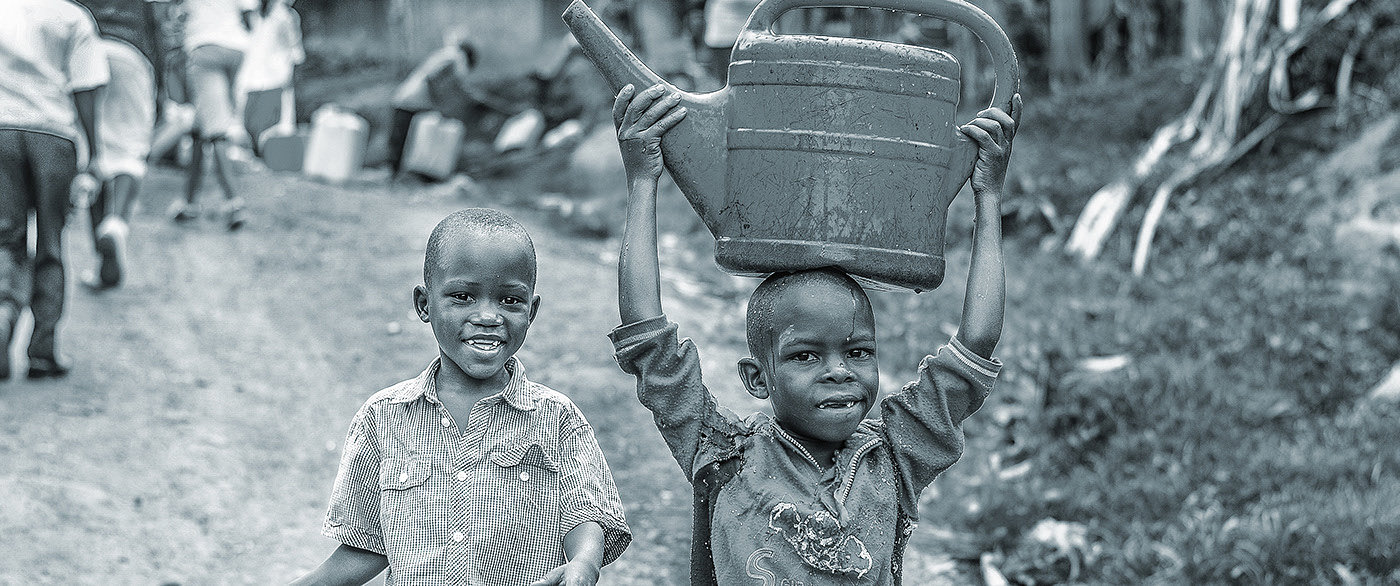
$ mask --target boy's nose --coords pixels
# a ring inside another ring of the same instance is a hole
[[[487,326],[497,326],[502,325],[504,321],[502,317],[498,312],[490,311],[478,311],[468,318],[474,325]]]
[[[855,380],[854,374],[846,365],[843,361],[833,363],[832,367],[826,372],[826,379],[832,382],[842,383],[847,382],[851,382]]]

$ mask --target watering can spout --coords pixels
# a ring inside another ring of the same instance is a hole
[[[712,233],[717,233],[718,214],[725,197],[727,152],[725,139],[727,127],[726,108],[728,88],[704,94],[697,94],[680,90],[654,73],[629,50],[582,0],[573,0],[562,15],[585,56],[592,61],[615,92],[631,83],[638,91],[659,83],[681,96],[681,103],[687,110],[686,117],[665,135],[662,144],[664,162],[670,174]]]

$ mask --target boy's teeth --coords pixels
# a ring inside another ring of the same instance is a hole
[[[487,350],[495,349],[503,343],[497,340],[470,340],[468,343],[480,349]]]

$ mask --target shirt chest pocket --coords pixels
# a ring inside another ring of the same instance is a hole
[[[427,483],[432,474],[431,458],[424,456],[411,456],[404,458],[392,457],[383,459],[380,464],[379,479],[380,490],[381,524],[387,527],[398,526],[415,526],[432,522],[428,506]]]
[[[491,477],[499,489],[497,493],[512,504],[524,505],[549,511],[557,511],[559,464],[538,443],[526,443],[492,451],[489,456]]]

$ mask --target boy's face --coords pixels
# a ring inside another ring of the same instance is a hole
[[[532,251],[522,239],[510,235],[473,233],[460,236],[440,251],[437,269],[431,283],[415,288],[415,304],[421,319],[430,323],[444,360],[452,363],[469,377],[479,380],[489,380],[502,375],[505,363],[522,345],[529,327],[537,312],[540,300],[533,290],[534,276]]]
[[[819,282],[790,287],[773,303],[772,351],[760,362],[747,359],[755,368],[746,368],[741,360],[741,369],[750,392],[760,398],[769,397],[776,419],[788,430],[809,438],[839,444],[848,439],[875,403],[878,391],[878,367],[876,358],[873,315],[866,301],[838,285]]]

